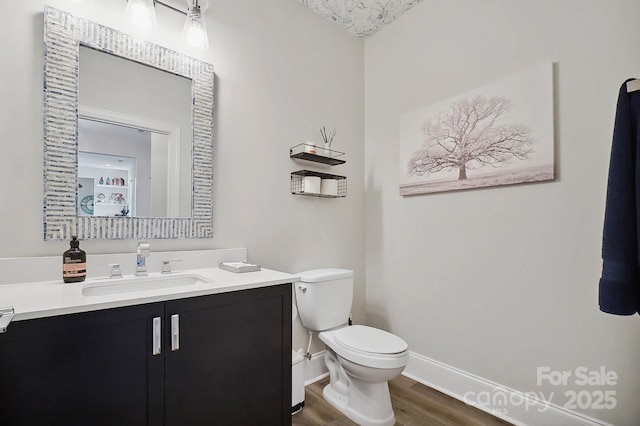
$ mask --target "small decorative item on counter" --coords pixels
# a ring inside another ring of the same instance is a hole
[[[244,262],[225,262],[219,264],[219,268],[228,271],[236,273],[249,272],[260,271],[261,269],[260,265],[257,265]]]
[[[99,183],[100,185],[104,184],[104,182],[103,177],[100,177]]]
[[[86,276],[86,252],[79,248],[79,241],[77,240],[77,236],[72,236],[72,239],[70,243],[70,249],[64,252],[63,257],[63,281],[66,283],[81,282],[85,280]]]
[[[111,181],[109,177],[107,177],[106,181],[106,185],[110,185],[111,183]]]

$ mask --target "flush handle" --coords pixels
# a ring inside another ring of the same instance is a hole
[[[153,336],[152,351],[153,355],[157,355],[161,354],[161,317],[153,317]]]
[[[179,314],[175,314],[171,316],[171,350],[174,351],[178,351],[179,349]]]

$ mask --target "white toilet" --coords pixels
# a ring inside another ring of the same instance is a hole
[[[391,403],[387,382],[400,374],[404,369],[408,361],[408,345],[404,340],[390,333],[370,327],[359,325],[347,326],[353,297],[353,271],[344,269],[318,269],[299,273],[300,281],[295,283],[295,290],[299,316],[304,326],[311,330],[319,331],[319,337],[326,345],[325,361],[330,375],[330,382],[323,390],[324,398],[353,421],[364,426],[390,426],[395,424],[395,418]]]

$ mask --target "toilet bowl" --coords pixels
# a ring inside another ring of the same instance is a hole
[[[388,381],[398,376],[404,369],[408,361],[408,348],[406,342],[394,335],[374,328],[358,325],[319,333],[319,337],[326,345],[325,362],[330,372],[330,382],[323,390],[323,397],[357,424],[371,426],[389,426],[395,424],[395,416],[392,408],[388,386]]]
[[[324,398],[354,422],[366,426],[390,426],[395,424],[395,417],[392,407],[387,382],[400,374],[408,363],[408,344],[399,337],[391,333],[371,327],[360,325],[346,326],[351,308],[353,285],[353,271],[341,269],[320,269],[300,273],[301,280],[295,284],[296,301],[300,318],[304,326],[319,333],[318,337],[327,345],[324,359],[330,374],[330,382],[323,390]]]

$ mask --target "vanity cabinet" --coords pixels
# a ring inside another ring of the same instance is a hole
[[[0,337],[0,424],[5,425],[109,425],[122,424],[137,425],[152,424],[153,414],[148,407],[159,407],[162,400],[152,382],[162,375],[163,359],[152,357],[149,351],[151,327],[150,319],[163,313],[163,304],[154,304],[46,318],[13,322]]]
[[[165,424],[173,426],[192,425],[291,425],[291,285],[284,285],[231,293],[220,296],[169,301],[165,305],[166,323],[170,325],[172,316],[178,315],[179,331],[179,344],[177,350],[171,350],[173,336],[166,332],[168,349],[165,355]]]
[[[262,288],[46,318],[13,322],[0,337],[0,424],[5,425],[231,425],[291,425],[291,285],[284,284]],[[160,322],[160,353],[154,355],[154,318]]]

